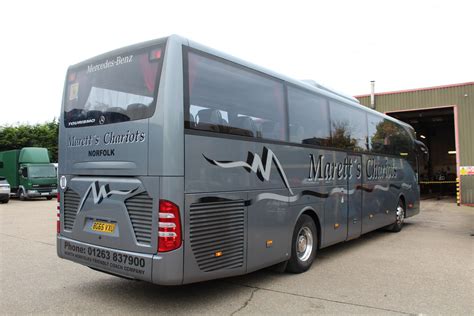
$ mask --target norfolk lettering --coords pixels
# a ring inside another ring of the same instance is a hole
[[[99,150],[89,150],[88,152],[88,156],[91,157],[111,156],[115,156],[115,149],[103,149]]]

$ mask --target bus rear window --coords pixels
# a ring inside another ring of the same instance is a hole
[[[64,110],[64,123],[66,127],[75,127],[99,125],[130,121],[148,118],[153,114],[155,109],[157,89],[163,56],[163,47],[158,47],[119,55],[96,61],[77,68],[70,69],[68,73]]]

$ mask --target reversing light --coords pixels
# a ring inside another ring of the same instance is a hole
[[[158,236],[158,252],[165,252],[174,250],[180,247],[182,242],[181,226],[179,210],[178,206],[172,202],[165,200],[160,200],[159,203]]]
[[[65,176],[61,176],[60,179],[59,184],[61,189],[65,190],[67,186],[67,178]]]

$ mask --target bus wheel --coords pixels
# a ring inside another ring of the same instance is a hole
[[[301,273],[308,270],[313,262],[317,251],[318,237],[316,227],[314,222],[310,216],[303,214],[298,220],[293,233],[292,242],[291,256],[287,266],[287,271],[294,273]]]
[[[394,232],[400,232],[402,229],[405,217],[405,212],[404,205],[402,200],[399,200],[398,205],[396,211],[396,220],[393,224],[388,227],[388,230]]]
[[[45,198],[48,200],[52,200],[52,196],[49,196]]]

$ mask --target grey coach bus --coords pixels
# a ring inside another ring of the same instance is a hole
[[[293,80],[177,36],[165,38],[120,49],[71,66],[67,72],[60,120],[59,153],[60,186],[57,233],[57,251],[59,256],[110,274],[162,284],[175,285],[243,274],[280,263],[290,272],[303,272],[309,268],[320,248],[355,238],[367,232],[383,227],[393,231],[401,231],[404,219],[419,213],[419,188],[417,182],[417,157],[419,150],[412,127],[362,106],[355,99],[335,92],[315,83]]]

